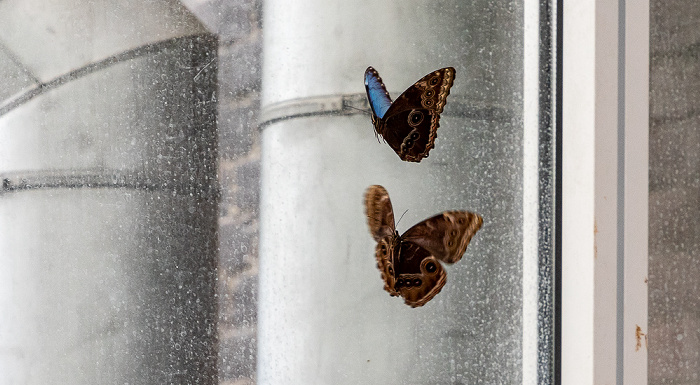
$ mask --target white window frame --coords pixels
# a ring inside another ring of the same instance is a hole
[[[594,0],[590,1],[563,1],[562,182],[562,277],[561,384],[647,384],[647,345],[648,183],[649,49],[649,0]]]

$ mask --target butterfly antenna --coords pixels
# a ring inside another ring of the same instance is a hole
[[[345,107],[359,111],[360,111],[366,114],[371,115],[371,113],[369,110],[365,109],[360,109],[350,105],[346,104],[343,106]],[[380,143],[381,143],[378,132],[377,132],[375,128],[375,136],[379,144]]]
[[[372,113],[366,109],[362,109],[351,106],[346,104],[344,107],[345,107],[359,111],[369,115]]]
[[[395,227],[398,227],[398,225],[403,217],[406,213],[408,210],[409,209],[405,210],[401,217],[400,217],[398,222],[397,222]]]

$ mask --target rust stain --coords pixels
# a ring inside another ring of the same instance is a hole
[[[635,338],[636,336],[636,344],[635,351],[639,351],[641,349],[642,345],[642,337],[644,337],[644,345],[645,349],[648,349],[648,338],[647,334],[643,333],[641,327],[638,325],[636,325]]]
[[[597,236],[598,232],[597,225],[597,221],[598,220],[594,219],[594,259],[597,259]]]

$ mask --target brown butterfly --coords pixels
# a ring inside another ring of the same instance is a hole
[[[365,194],[365,207],[370,231],[377,243],[375,250],[377,265],[385,284],[383,288],[393,296],[402,296],[406,304],[412,307],[422,306],[434,297],[446,283],[446,273],[439,261],[451,264],[460,260],[473,236],[483,223],[482,216],[466,211],[446,211],[416,224],[400,236],[395,229],[393,209],[388,193],[382,186],[374,185],[368,188]]]
[[[440,116],[443,110],[455,77],[455,69],[451,67],[442,68],[426,75],[405,91],[392,103],[390,96],[376,70],[369,66],[365,73],[365,85],[370,106],[372,110],[372,121],[376,133],[382,136],[387,143],[398,155],[403,161],[419,162],[429,155],[429,151],[434,147]]]

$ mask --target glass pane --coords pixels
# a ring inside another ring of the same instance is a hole
[[[700,17],[700,4],[693,1],[655,1],[651,2],[651,106],[650,119],[649,286],[649,384],[694,384],[700,382],[700,314],[698,310],[700,267],[700,207],[697,202],[700,195],[700,118],[697,107],[700,102],[700,63],[698,56]]]
[[[537,384],[552,383],[553,141],[551,91],[552,59],[549,3],[442,0],[430,3],[403,0],[383,3],[316,0],[168,0],[129,4],[95,0],[2,0],[0,8],[0,146],[0,383],[219,383],[223,384],[316,383],[519,383],[538,375]],[[460,262],[445,267],[448,282],[432,300],[415,309],[384,292],[364,211],[363,194],[371,184],[383,184],[391,196],[399,233],[435,214],[451,209],[475,211],[485,219]],[[421,163],[403,162],[385,141],[376,141],[362,80],[368,65],[376,67],[394,98],[424,75],[441,67],[454,66],[457,75],[440,119],[435,147]]]
[[[217,376],[216,310],[217,214],[218,210],[216,104],[217,40],[185,7],[175,1],[126,3],[103,1],[0,1],[0,89],[0,346],[0,384],[37,384],[214,383]]]
[[[537,276],[538,215],[538,200],[541,184],[537,172],[542,166],[546,177],[551,179],[551,157],[538,161],[540,111],[535,107],[534,142],[525,122],[525,77],[541,73],[535,44],[535,68],[525,68],[525,10],[521,2],[398,1],[381,5],[326,1],[287,2],[282,0],[265,2],[262,104],[261,213],[258,379],[259,383],[384,383],[393,384],[462,383],[521,383],[528,360],[537,362],[536,352],[525,358],[525,338],[537,341]],[[426,218],[446,210],[469,210],[484,216],[484,226],[478,231],[461,260],[446,268],[448,281],[436,296],[418,308],[407,307],[402,297],[391,297],[382,287],[402,286],[382,279],[375,265],[389,261],[400,265],[403,251],[388,259],[375,258],[376,241],[370,235],[363,197],[370,185],[383,185],[391,198],[399,235]],[[457,70],[430,156],[419,163],[406,162],[391,148],[390,123],[391,106],[386,113],[387,132],[376,140],[362,78],[368,65],[376,68],[394,99],[423,76],[448,65]],[[534,239],[534,277],[527,277],[534,287],[527,287],[524,270],[525,238]],[[533,156],[535,180],[526,187],[525,142],[535,144]],[[524,315],[529,306],[536,310],[530,315],[535,337],[526,335]],[[534,196],[534,222],[526,222],[524,216],[530,196]],[[534,81],[536,106],[541,91]]]

